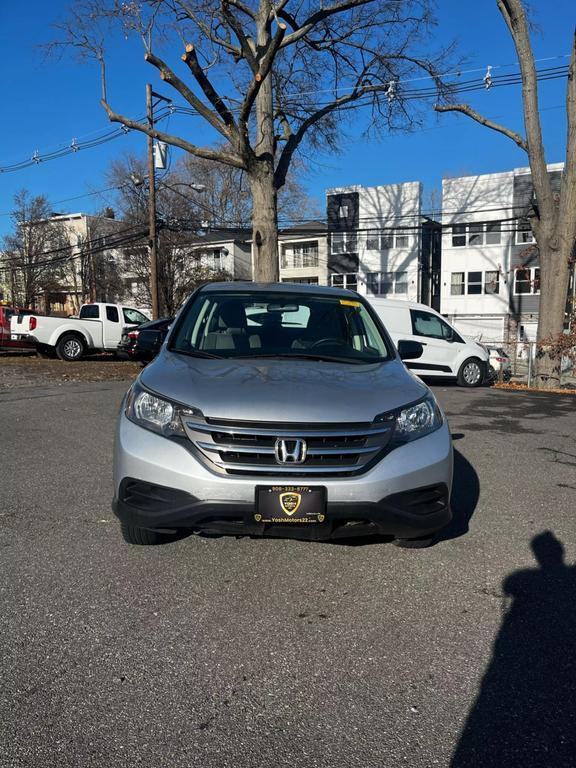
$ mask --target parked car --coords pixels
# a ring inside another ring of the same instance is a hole
[[[114,458],[114,508],[127,543],[154,544],[169,540],[182,529],[218,533],[282,536],[315,539],[332,539],[371,534],[391,535],[403,546],[424,547],[451,520],[452,446],[448,423],[428,386],[407,370],[402,360],[415,360],[424,353],[420,341],[398,339],[397,350],[374,310],[361,296],[343,289],[295,284],[210,283],[198,288],[179,313],[157,357],[144,369],[126,395],[119,416]]]
[[[145,363],[150,362],[157,354],[174,318],[170,317],[144,323],[142,325],[135,328],[131,326],[124,328],[120,343],[117,350],[119,356],[128,359]]]
[[[512,374],[512,367],[510,358],[503,348],[489,345],[486,345],[489,355],[489,376],[491,380],[499,380],[500,378],[504,381],[510,381]]]
[[[13,316],[26,311],[20,308],[12,306],[6,303],[0,303],[0,351],[27,350],[33,350],[33,345],[29,342],[23,340],[11,338],[11,328],[10,321]]]
[[[11,317],[11,339],[31,342],[36,348],[39,354],[51,355],[55,352],[61,360],[72,361],[80,360],[87,352],[108,351],[116,351],[119,343],[123,327],[127,325],[135,327],[149,320],[141,311],[121,304],[98,303],[82,304],[78,319],[32,315],[24,316],[20,315]]]
[[[402,339],[418,341],[423,345],[423,356],[417,360],[408,362],[406,366],[419,376],[450,378],[454,378],[461,387],[480,387],[487,378],[489,356],[485,348],[474,340],[462,335],[436,311],[423,304],[375,297],[369,299],[395,343]]]

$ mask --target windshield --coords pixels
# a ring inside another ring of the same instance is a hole
[[[381,362],[391,356],[384,339],[365,306],[358,300],[311,294],[271,293],[202,293],[188,306],[180,320],[169,348],[175,352],[229,358],[285,357],[321,359],[355,363]]]

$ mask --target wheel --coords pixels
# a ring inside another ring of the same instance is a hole
[[[177,539],[178,534],[169,534],[145,529],[130,525],[121,521],[121,532],[124,539],[128,544],[143,545],[158,545],[168,543]]]
[[[85,351],[85,345],[83,340],[79,336],[71,334],[64,334],[59,340],[56,346],[56,351],[59,358],[65,361],[77,361],[82,357]]]
[[[36,348],[36,356],[42,359],[53,359],[55,356],[55,352],[54,348],[43,345],[38,345]]]
[[[434,542],[435,536],[427,536],[429,537],[424,537],[412,539],[404,539],[400,538],[393,541],[394,545],[401,548],[416,549],[429,547]]]
[[[484,365],[481,360],[474,358],[469,358],[463,362],[458,373],[457,379],[458,385],[465,387],[477,387],[482,385],[484,381]]]

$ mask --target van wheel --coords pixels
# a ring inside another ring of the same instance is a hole
[[[77,361],[82,357],[85,351],[85,346],[83,340],[78,336],[70,334],[64,334],[59,340],[56,346],[56,351],[59,358],[65,361]]]
[[[485,376],[485,368],[483,362],[476,358],[469,358],[463,362],[458,372],[457,381],[458,385],[464,387],[477,387],[483,384]]]
[[[130,544],[139,545],[160,545],[174,541],[178,538],[178,534],[169,534],[145,529],[130,525],[121,521],[121,531],[124,541]]]

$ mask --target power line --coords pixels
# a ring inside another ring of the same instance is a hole
[[[129,133],[131,129],[123,125],[118,128],[112,129],[97,138],[84,141],[73,139],[68,145],[44,154],[37,150],[25,160],[0,167],[0,173],[16,172],[35,165],[99,146]],[[394,98],[403,101],[422,99],[438,98],[441,89],[437,86],[433,88],[415,89],[402,91],[399,88],[403,81],[400,81]],[[452,95],[488,90],[485,82],[474,79],[460,83],[456,86],[445,86],[446,93]],[[537,78],[539,82],[564,78],[568,76],[568,66],[561,66],[537,70]],[[157,120],[161,121],[175,113],[200,118],[199,113],[190,107],[171,104],[158,113]],[[522,80],[521,73],[495,76],[491,79],[490,89],[507,86],[521,84]],[[338,111],[348,111],[372,102],[375,92],[369,92],[348,103],[338,107]],[[290,93],[282,106],[302,107],[301,102],[297,100],[307,91]],[[314,111],[330,105],[333,101],[327,101],[314,104]],[[231,107],[230,112],[238,112],[241,107]],[[136,120],[141,123],[145,118],[141,117]],[[431,77],[421,79],[435,79]]]

